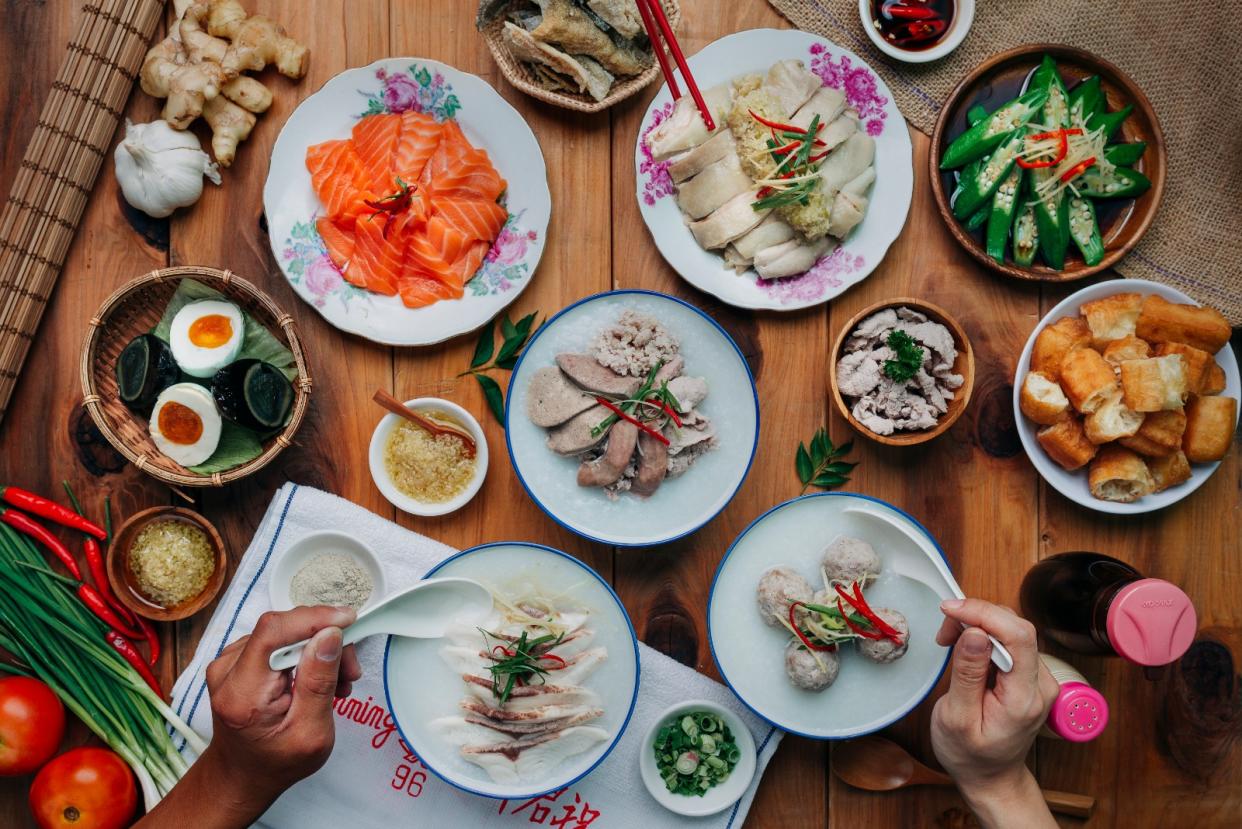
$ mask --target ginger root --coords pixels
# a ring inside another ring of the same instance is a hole
[[[257,120],[255,115],[223,97],[217,97],[206,102],[202,115],[212,128],[212,150],[218,163],[223,166],[230,166],[235,156],[238,144],[248,138]]]
[[[256,122],[254,114],[266,111],[272,103],[272,92],[258,80],[241,73],[247,70],[258,71],[273,63],[286,76],[300,79],[306,72],[308,49],[287,36],[284,29],[264,16],[249,17],[238,0],[174,0],[178,16],[167,38],[149,49],[140,73],[141,88],[149,95],[167,99],[161,117],[175,128],[185,130],[201,115],[213,129],[212,147],[220,166],[230,166],[239,143],[248,137]]]
[[[209,0],[207,22],[208,32],[215,37],[224,37],[231,41],[227,52],[220,61],[225,71],[231,76],[248,70],[260,71],[273,63],[280,73],[294,79],[304,77],[308,61],[308,48],[287,36],[285,29],[264,15],[248,16],[238,0]]]

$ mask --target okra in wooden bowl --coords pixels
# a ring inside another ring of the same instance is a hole
[[[940,212],[957,241],[981,263],[1006,275],[1026,280],[1073,281],[1111,267],[1136,245],[1152,222],[1163,194],[1166,165],[1165,144],[1155,112],[1140,88],[1116,66],[1079,48],[1035,43],[995,55],[966,76],[947,99],[934,129],[929,157],[930,179]]]

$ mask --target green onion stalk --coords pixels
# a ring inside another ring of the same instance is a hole
[[[172,733],[179,734],[197,755],[207,747],[205,741],[179,718],[123,657],[104,641],[108,626],[94,616],[57,575],[45,569],[46,563],[30,540],[0,523],[0,629],[0,644],[17,662],[0,662],[0,671],[36,677],[52,688],[65,705],[132,768],[142,788],[148,811],[166,795],[189,768],[186,761],[175,748]]]

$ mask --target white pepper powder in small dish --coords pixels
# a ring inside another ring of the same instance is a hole
[[[290,585],[290,597],[296,606],[326,605],[340,607],[350,607],[357,610],[365,605],[373,590],[372,580],[368,572],[352,556],[342,553],[324,553],[309,559],[294,576]]]
[[[278,554],[272,564],[268,587],[272,610],[287,611],[295,607],[324,605],[353,608],[359,612],[373,605],[387,594],[383,569],[375,553],[361,540],[344,532],[325,530],[303,535]]]

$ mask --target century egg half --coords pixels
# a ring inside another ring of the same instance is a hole
[[[163,390],[179,381],[180,371],[169,345],[152,334],[146,333],[136,337],[128,343],[117,358],[115,369],[121,401],[135,413],[146,416],[150,413],[157,397]]]
[[[221,412],[230,421],[255,430],[265,431],[284,427],[293,403],[294,393],[290,382],[281,370],[267,362],[249,358],[236,361],[217,372],[212,380],[212,393]]]

